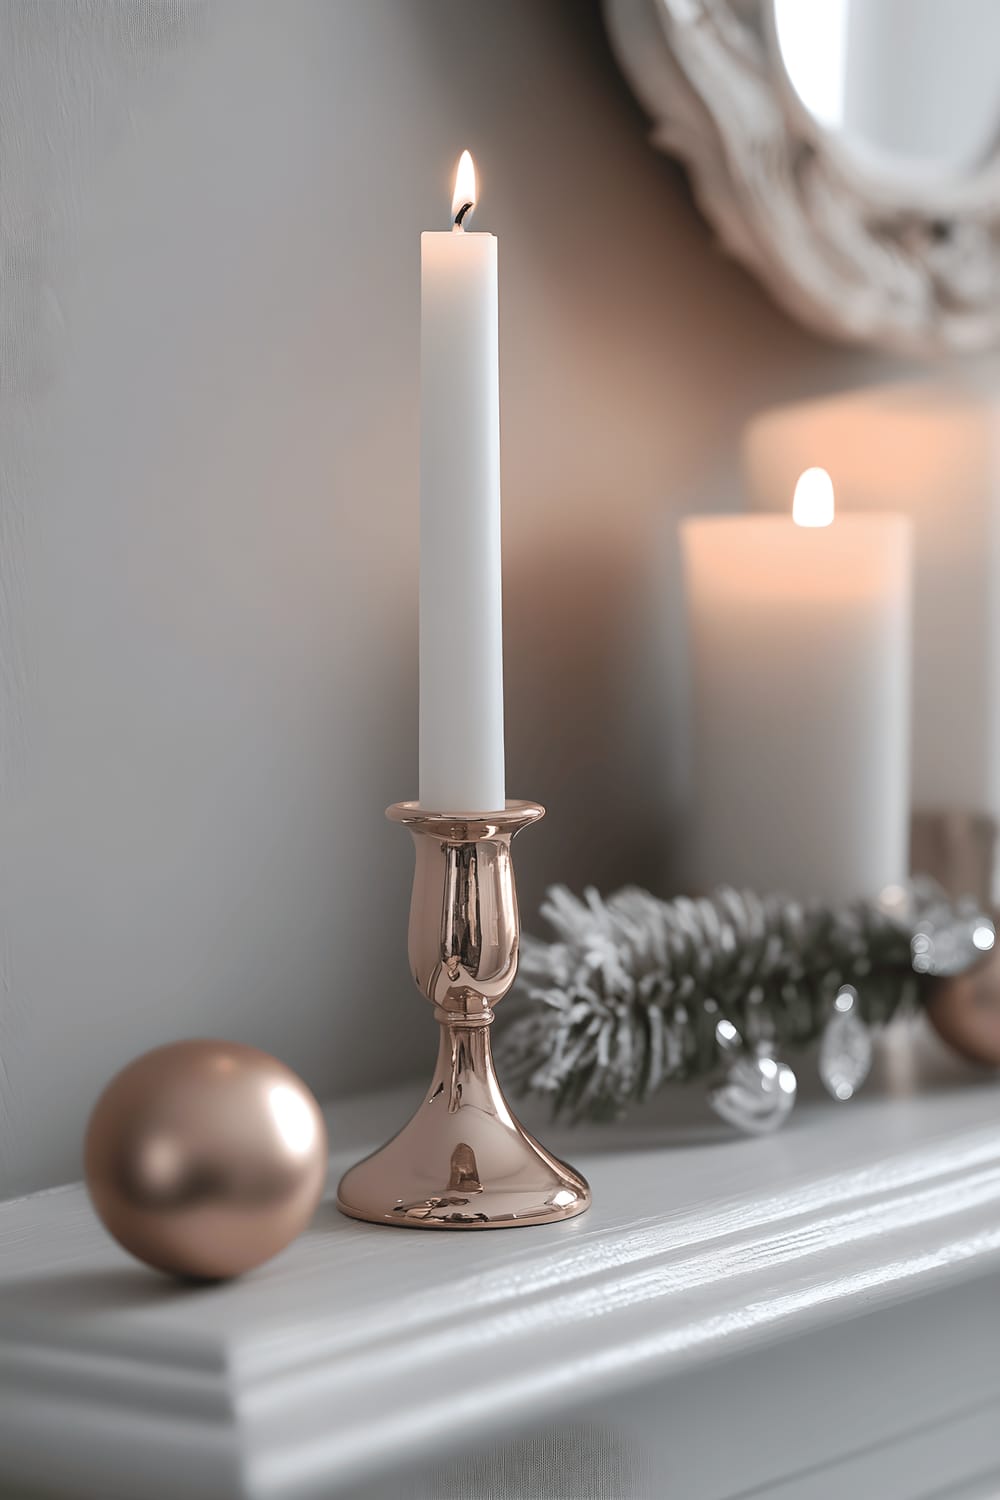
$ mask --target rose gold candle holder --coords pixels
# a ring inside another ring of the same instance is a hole
[[[390,806],[386,816],[410,829],[417,850],[409,927],[409,956],[416,985],[432,1004],[441,1031],[438,1058],[432,1083],[418,1112],[390,1142],[344,1174],[336,1202],[344,1214],[370,1222],[408,1227],[476,1229],[547,1223],[578,1215],[591,1205],[587,1181],[548,1152],[523,1129],[506,1102],[494,1069],[489,1032],[495,1006],[511,988],[517,967],[519,922],[510,845],[516,832],[543,817],[544,809],[533,802],[508,801],[503,812],[455,814],[429,812],[410,802]]]

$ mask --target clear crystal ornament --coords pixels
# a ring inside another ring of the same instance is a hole
[[[851,985],[843,985],[835,997],[831,1014],[824,1030],[819,1049],[818,1068],[822,1083],[830,1095],[839,1102],[846,1102],[853,1097],[867,1079],[873,1060],[873,1045],[871,1032],[860,1018],[857,991]]]
[[[798,1082],[792,1069],[765,1051],[746,1052],[741,1035],[729,1020],[720,1020],[716,1027],[716,1039],[726,1061],[725,1078],[708,1090],[708,1102],[716,1114],[728,1124],[746,1134],[765,1134],[777,1130],[786,1121],[794,1106]]]
[[[953,901],[939,885],[928,877],[917,876],[905,886],[890,887],[882,893],[879,903],[885,911],[912,925],[911,956],[914,973],[948,978],[967,972],[995,948],[997,936],[995,923],[973,898],[964,898]]]

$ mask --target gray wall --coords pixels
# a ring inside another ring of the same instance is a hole
[[[672,737],[680,714],[661,606],[671,593],[663,541],[683,508],[737,505],[737,429],[747,413],[772,401],[868,379],[882,365],[800,333],[714,248],[678,170],[646,147],[641,119],[615,69],[592,0],[351,0],[174,4],[164,0],[2,0],[0,7],[0,391],[0,1195],[77,1176],[82,1122],[103,1080],[140,1050],[186,1034],[227,1034],[280,1053],[324,1096],[347,1093],[419,1068],[435,1039],[404,968],[410,849],[381,819],[388,801],[415,794],[418,232],[446,222],[453,159],[469,144],[483,172],[481,224],[501,234],[509,790],[548,802],[550,819],[523,839],[519,866],[528,918],[545,883],[669,879]]]

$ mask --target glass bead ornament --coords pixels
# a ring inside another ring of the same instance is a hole
[[[860,1018],[857,989],[850,985],[843,985],[834,998],[830,1016],[821,1038],[818,1060],[818,1070],[822,1083],[832,1098],[839,1102],[846,1102],[856,1094],[867,1078],[872,1066],[874,1050],[871,1031]]]
[[[771,1133],[782,1126],[794,1107],[797,1091],[797,1081],[793,1070],[765,1050],[746,1050],[743,1039],[732,1022],[722,1018],[716,1025],[716,1039],[725,1061],[724,1079],[710,1088],[707,1095],[710,1106],[723,1121],[744,1133],[756,1135]]]

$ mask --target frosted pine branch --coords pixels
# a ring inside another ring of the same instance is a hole
[[[847,983],[857,989],[861,1019],[869,1026],[883,1025],[902,1007],[916,1004],[932,970],[956,972],[976,958],[972,934],[981,917],[967,906],[953,907],[935,885],[914,883],[896,908],[865,901],[834,908],[723,888],[709,898],[661,900],[638,888],[627,888],[605,900],[591,888],[579,899],[563,886],[550,888],[541,913],[556,935],[550,944],[527,936],[522,944],[513,1020],[503,1029],[500,1046],[504,1075],[515,1087],[549,1096],[555,1113],[600,1119],[618,1116],[668,1083],[712,1074],[721,1063],[715,1025],[723,1017],[733,1022],[749,1047],[768,1042],[777,1053],[805,1045],[820,1035],[838,990]]]

